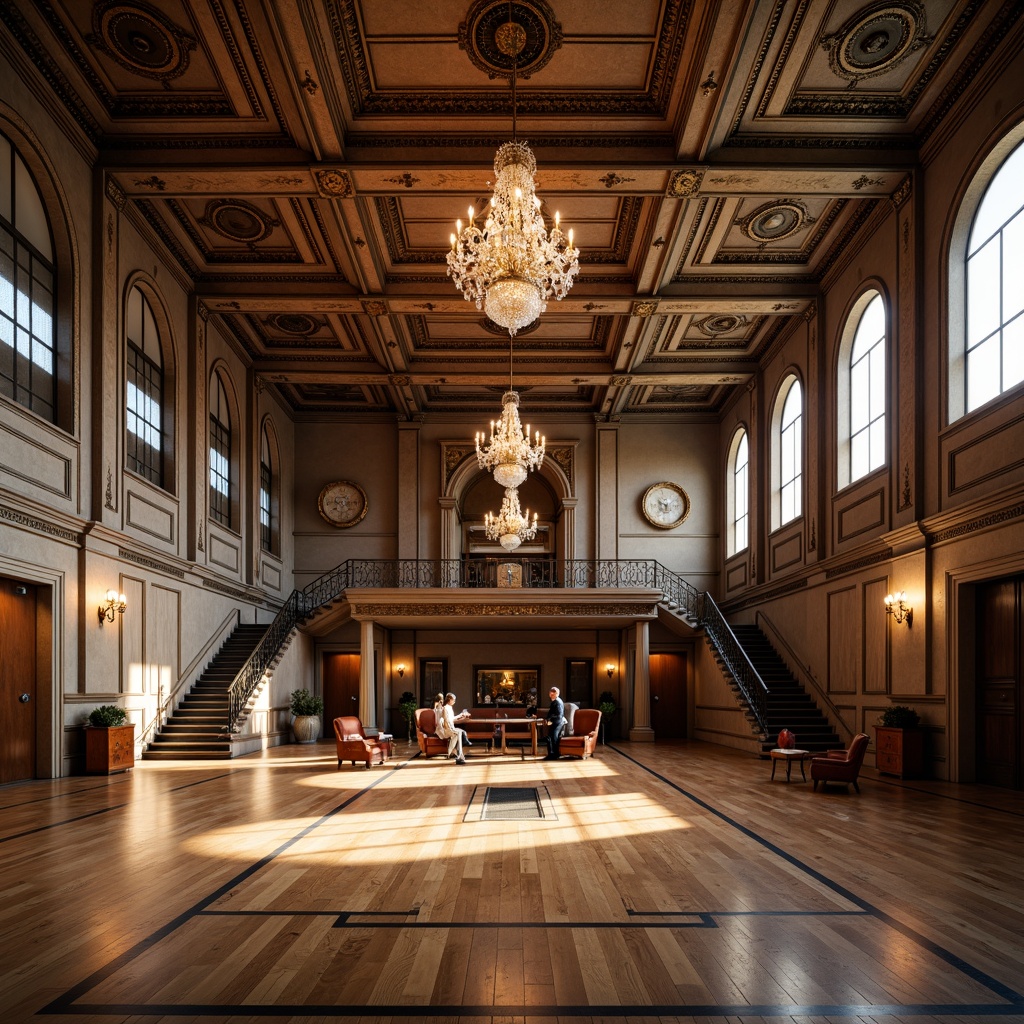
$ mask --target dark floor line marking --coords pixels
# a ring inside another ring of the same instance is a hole
[[[702,799],[618,748],[611,747],[621,756],[718,818],[752,840],[825,886],[967,976],[1018,1007],[1024,1004],[1024,996],[948,950],[902,923],[817,870],[712,806]]]
[[[105,1003],[67,1007],[59,1012],[83,1016],[93,1015],[215,1017],[247,1019],[251,1017],[334,1018],[374,1018],[399,1017],[425,1020],[437,1017],[447,1018],[548,1017],[554,1019],[574,1017],[608,1017],[618,1020],[631,1017],[733,1017],[743,1020],[759,1017],[812,1016],[845,1017],[855,1016],[952,1016],[960,1018],[981,1016],[1004,1017],[1019,1016],[1019,1007],[1001,1004],[733,1004],[602,1004],[575,1006],[516,1004],[502,1005],[455,1005],[366,1004],[358,1007],[326,1004],[286,1004],[273,1006],[247,1003],[217,1004],[154,1004]],[[47,1008],[39,1013],[56,1012]]]
[[[107,782],[102,782],[92,786],[84,786],[80,788],[54,793],[44,796],[16,803],[0,805],[0,811],[4,811],[43,802],[47,802],[55,800],[72,798],[81,794],[88,794],[100,789],[109,789],[116,785],[121,785],[131,780],[129,776]],[[34,779],[32,780],[24,780],[24,784],[43,783],[53,783],[61,781],[60,779]],[[19,785],[22,783],[13,783],[8,785]]]
[[[191,907],[90,975],[38,1011],[42,1014],[77,1012],[72,1005],[76,1000],[174,932],[275,859],[378,785],[392,776],[391,772],[378,776],[366,786],[301,830],[270,853],[244,869]]]

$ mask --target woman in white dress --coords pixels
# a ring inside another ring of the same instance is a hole
[[[466,763],[462,747],[472,745],[468,739],[465,730],[457,727],[456,723],[470,716],[467,710],[457,715],[453,712],[456,699],[456,695],[449,692],[446,696],[437,727],[437,735],[448,741],[448,757],[455,755],[455,764],[462,765]]]

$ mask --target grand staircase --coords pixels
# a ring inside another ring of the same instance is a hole
[[[766,709],[766,740],[762,741],[762,751],[766,754],[777,745],[778,732],[787,727],[795,734],[797,747],[812,752],[819,752],[845,746],[826,717],[792,674],[781,657],[761,630],[755,625],[733,625],[732,630],[768,690]]]
[[[227,727],[228,717],[228,690],[239,671],[249,658],[267,631],[267,625],[238,625],[192,687],[142,754],[143,759],[157,760],[206,759],[228,759],[232,756]]]

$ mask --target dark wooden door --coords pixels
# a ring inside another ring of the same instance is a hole
[[[593,706],[593,659],[568,659],[566,663],[565,685],[562,697],[568,703],[574,703],[582,707],[588,707]]]
[[[3,736],[0,745],[0,784],[35,778],[37,713],[36,616],[36,588],[4,577],[0,582],[0,719],[3,723]]]
[[[686,689],[687,667],[686,655],[677,653],[650,654],[649,661],[650,683],[651,725],[657,739],[683,738],[687,737],[687,693]]]
[[[322,671],[324,706],[324,719],[323,735],[328,738],[333,736],[333,720],[342,715],[359,715],[359,692],[360,654],[324,653],[322,657]]]
[[[978,782],[1016,789],[1024,787],[1021,752],[1024,745],[1022,710],[1024,703],[1024,669],[1022,655],[1022,625],[1024,621],[1024,577],[989,582],[978,587],[977,599],[977,656],[976,690],[977,753],[976,776]]]

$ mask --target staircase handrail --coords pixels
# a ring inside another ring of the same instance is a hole
[[[767,735],[767,704],[768,688],[753,665],[710,594],[703,592],[702,611],[700,622],[734,679],[755,718],[762,735]]]
[[[684,610],[685,615],[694,622],[699,624],[702,617],[702,607],[701,592],[680,575],[655,562],[655,585],[660,589],[668,600]]]
[[[755,617],[755,622],[762,624],[762,631],[771,634],[771,642],[777,649],[782,647],[789,656],[785,660],[788,669],[807,683],[824,705],[828,708],[833,724],[837,724],[847,735],[851,741],[856,731],[846,723],[836,706],[814,678],[802,665],[788,642],[769,617],[759,610]]]
[[[228,737],[232,734],[250,699],[259,686],[267,670],[273,662],[284,642],[301,619],[307,614],[305,600],[299,591],[293,590],[281,607],[260,641],[236,675],[228,690],[228,708],[227,731]]]

